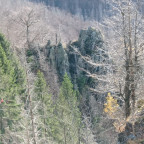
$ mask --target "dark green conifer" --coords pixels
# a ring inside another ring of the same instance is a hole
[[[8,42],[7,42],[2,34],[0,34],[0,100],[4,100],[2,101],[4,102],[0,103],[0,125],[1,129],[0,133],[0,143],[4,143],[4,141],[8,143],[13,143],[13,142],[15,138],[10,136],[10,133],[8,133],[9,129],[11,132],[15,132],[17,131],[16,122],[21,119],[21,106],[18,102],[18,98],[20,98],[20,90],[23,82],[20,83],[19,78],[20,76],[21,78],[23,77],[19,72],[19,76],[18,74],[16,70],[15,70],[17,66],[13,59],[15,59],[14,58],[10,51],[10,46]]]

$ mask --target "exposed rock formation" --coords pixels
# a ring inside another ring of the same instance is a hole
[[[109,60],[103,39],[103,38],[100,32],[90,27],[88,30],[81,30],[78,41],[69,44],[67,48],[65,50],[60,42],[58,45],[51,45],[49,41],[45,48],[45,54],[47,57],[48,62],[49,60],[50,65],[56,69],[59,75],[60,79],[62,78],[65,73],[67,73],[70,75],[75,86],[76,89],[77,87],[81,93],[83,91],[81,90],[87,86],[95,89],[98,84],[98,81],[93,79],[88,75],[90,74],[105,75],[107,70],[106,71],[106,67],[102,66],[95,66],[90,63],[108,63]],[[88,61],[87,58],[91,58]]]
[[[133,124],[129,123],[126,124],[125,131],[119,134],[118,137],[118,144],[144,144],[144,118],[141,118]]]
[[[69,65],[67,53],[65,51],[61,43],[59,43],[59,44],[55,46],[56,45],[51,46],[50,41],[49,41],[45,48],[46,50],[45,49],[45,53],[47,56],[47,60],[48,60],[50,65],[57,70],[60,80],[64,75],[66,73],[70,74],[69,73]]]
[[[81,30],[78,41],[74,42],[68,46],[68,55],[70,67],[70,73],[72,77],[73,81],[74,79],[77,85],[78,85],[80,92],[82,87],[83,89],[86,85],[94,89],[95,88],[96,88],[99,82],[97,81],[99,80],[93,79],[90,75],[90,74],[105,75],[107,70],[106,67],[102,66],[97,66],[94,64],[99,64],[108,63],[109,61],[106,48],[104,43],[103,38],[100,32],[101,31],[96,31],[96,30],[90,27],[89,26],[88,30]]]

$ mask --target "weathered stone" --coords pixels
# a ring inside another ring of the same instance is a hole
[[[106,68],[102,66],[94,66],[84,60],[82,57],[89,57],[93,63],[105,63],[109,61],[109,60],[106,49],[103,39],[103,38],[100,32],[90,27],[89,26],[88,30],[81,30],[78,41],[75,42],[69,45],[68,50],[68,55],[70,67],[70,73],[72,77],[73,81],[76,77],[77,79],[76,81],[75,79],[76,84],[79,88],[80,87],[78,79],[79,77],[85,77],[86,80],[85,85],[87,85],[90,87],[94,88],[96,87],[98,82],[93,80],[93,79],[86,76],[87,74],[85,71],[85,70],[93,74],[97,74],[101,75],[106,74]],[[81,54],[76,53],[73,48],[74,46],[80,53]],[[80,88],[79,90],[81,91]]]
[[[56,69],[60,77],[63,77],[65,73],[68,73],[69,75],[69,65],[67,53],[65,51],[61,43],[60,43],[56,46],[51,46],[50,43],[48,43],[45,49],[45,53],[47,56],[47,58],[51,66]]]
[[[67,53],[65,51],[61,43],[60,42],[56,48],[55,53],[56,51],[56,67],[60,75],[60,76],[64,76],[65,73],[69,74],[69,65]]]
[[[105,67],[101,66],[102,67],[98,66],[97,67],[90,64],[83,59],[82,56],[89,56],[93,62],[94,63],[103,63],[107,62],[109,58],[108,57],[102,35],[101,35],[100,31],[98,31],[90,27],[89,26],[88,30],[81,30],[78,41],[69,44],[65,52],[65,50],[60,42],[57,46],[51,46],[50,41],[48,43],[45,49],[48,61],[49,61],[50,65],[54,67],[57,71],[61,79],[65,73],[67,73],[72,77],[72,81],[74,84],[75,88],[77,87],[81,92],[82,85],[84,89],[86,84],[90,87],[94,88],[96,87],[98,82],[93,80],[93,79],[86,76],[88,74],[84,71],[86,70],[93,74],[98,74],[102,75],[107,73]],[[73,48],[74,46],[80,53],[81,54],[76,53]],[[79,81],[79,78],[81,78],[84,80]]]
[[[118,137],[118,143],[121,144],[127,144],[129,140],[130,141],[133,141],[138,143],[140,141],[144,139],[144,118],[143,118],[141,119],[140,119],[132,125],[131,123],[127,123],[125,129],[125,131],[119,134]]]

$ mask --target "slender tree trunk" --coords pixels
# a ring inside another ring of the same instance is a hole
[[[26,32],[27,42],[28,47],[27,45],[28,49],[30,49],[30,45],[29,36],[29,26],[27,24],[26,28]]]
[[[26,131],[27,137],[27,144],[30,144],[29,136],[28,125],[27,123],[26,128],[27,126],[27,133]]]
[[[80,128],[78,128],[78,144],[80,144],[80,140],[81,142],[80,137]]]
[[[45,127],[46,127],[46,124],[45,113],[44,100],[43,94],[41,97],[42,101],[42,107],[43,111],[44,123],[44,131],[45,141],[47,137],[47,134],[46,136],[47,132],[47,131]]]
[[[66,135],[66,128],[64,124],[64,144],[67,144]]]
[[[27,64],[26,57],[26,49],[25,51],[25,64],[26,74],[27,80],[26,78],[27,82],[27,86],[28,92],[27,91],[28,97],[28,102],[29,106],[28,107],[30,111],[31,123],[32,128],[33,142],[34,144],[38,144],[36,142],[35,130],[34,123],[34,118],[33,113],[31,100],[30,87],[28,76]],[[28,45],[28,49],[29,47],[29,43],[27,43]],[[28,34],[29,32],[26,33]],[[26,30],[28,31],[28,29]],[[28,36],[27,39],[28,40]],[[26,41],[28,42],[30,41]]]
[[[125,104],[125,114],[126,118],[128,118],[130,114],[130,89],[129,91],[130,82],[129,67],[129,60],[128,49],[127,44],[125,30],[126,32],[126,27],[125,22],[126,20],[124,12],[120,12],[122,13],[123,23],[123,39],[125,51],[125,55],[126,59],[125,63],[126,75],[125,81],[124,92],[124,96],[125,100],[124,98]]]
[[[3,129],[3,121],[2,123],[3,118],[1,116],[1,140],[0,144],[3,144],[3,140],[2,135],[3,131],[2,133]]]
[[[125,64],[126,74],[124,90],[125,109],[125,115],[127,119],[130,116],[131,112],[131,107],[130,102],[132,98],[132,103],[133,107],[132,110],[134,110],[135,104],[135,78],[134,80],[135,76],[135,63],[133,59],[133,53],[132,40],[132,36],[131,19],[131,14],[130,7],[129,5],[128,12],[128,18],[123,11],[122,13],[123,21],[123,36],[124,40],[125,56],[126,57]],[[128,25],[128,37],[126,37],[126,26]],[[127,17],[128,23],[128,24],[126,23],[126,16]]]
[[[65,123],[63,127],[64,139],[64,144],[67,144],[66,133],[66,128]],[[63,110],[62,111],[62,116],[61,114],[62,117],[61,117],[63,121]]]
[[[31,96],[29,94],[29,100],[30,112],[31,118],[32,126],[33,140],[34,144],[38,144],[36,142],[35,130],[34,125],[34,118],[32,108],[31,100]]]
[[[129,79],[129,74],[127,71],[127,75],[125,81],[125,86],[124,90],[125,96],[125,115],[127,119],[130,115],[131,108],[130,107],[130,95],[131,93],[129,89],[130,84]]]
[[[30,107],[28,107],[30,111],[31,122],[33,123],[31,123],[32,129],[33,140],[34,144],[36,144],[36,138],[35,133],[34,122],[34,118],[32,108],[31,100],[30,89],[28,77],[28,73],[26,69],[27,82],[28,88],[28,96],[29,102],[28,100],[29,106]]]

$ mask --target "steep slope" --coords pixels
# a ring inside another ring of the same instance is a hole
[[[94,19],[100,22],[102,22],[104,18],[113,14],[113,12],[111,10],[111,6],[112,2],[109,0],[71,0],[73,1],[69,0],[30,0],[28,1],[37,2],[41,2],[49,6],[55,7],[66,11],[72,13],[70,14],[82,16],[85,20],[89,19],[88,20]],[[138,6],[140,11],[144,14],[144,2],[142,1],[140,1],[140,4]],[[137,0],[132,0],[133,2],[137,2]]]
[[[18,47],[19,48],[23,46],[25,42],[26,38],[26,25],[21,21],[29,19],[28,18],[28,14],[32,11],[31,16],[31,21],[35,21],[31,27],[30,25],[29,31],[29,35],[30,39],[33,43],[41,45],[45,45],[49,39],[50,39],[53,44],[57,43],[55,41],[60,42],[66,45],[68,42],[77,39],[79,34],[80,30],[89,26],[93,26],[95,27],[99,25],[94,21],[85,21],[81,18],[74,16],[67,12],[59,10],[60,9],[48,7],[47,6],[40,3],[34,3],[26,1],[21,0],[17,0],[13,3],[12,1],[8,0],[6,1],[0,0],[0,18],[2,22],[0,25],[0,28],[13,45],[14,47]]]
[[[102,65],[109,63],[109,59],[106,48],[101,33],[90,27],[89,26],[88,30],[81,30],[78,41],[73,42],[68,44],[66,50],[60,42],[56,45],[51,45],[49,40],[45,48],[45,54],[47,57],[48,62],[49,60],[50,65],[54,67],[58,71],[59,75],[59,77],[63,77],[64,73],[68,73],[71,77],[75,86],[76,87],[81,91],[86,85],[94,89],[95,89],[96,86],[98,91],[98,80],[93,81],[92,75],[96,75],[100,76],[102,75],[106,75],[107,68]],[[80,79],[82,80],[83,78],[83,83]]]
[[[19,124],[18,126],[17,123],[21,121],[22,115],[21,111],[22,105],[21,101],[23,101],[24,97],[24,84],[25,78],[24,80],[23,72],[19,66],[19,65],[17,62],[10,49],[10,46],[8,42],[7,42],[2,34],[0,34],[0,82],[0,129],[0,143],[7,143],[11,142],[12,143],[16,143],[16,142],[20,143],[20,139],[18,138],[21,132],[22,128]],[[11,131],[11,135],[10,133],[9,131]]]
[[[65,10],[73,14],[82,15],[83,15],[84,19],[95,19],[99,21],[102,20],[103,17],[107,8],[106,1],[107,0],[72,0],[74,1],[68,0],[52,0],[54,1],[48,0],[32,0],[30,1],[39,2],[43,2],[48,5],[50,6],[57,7],[61,9]]]
[[[60,83],[65,73],[68,73],[74,85],[74,88],[79,91],[81,95],[78,98],[80,102],[80,106],[81,112],[85,115],[84,118],[88,116],[89,117],[89,121],[85,120],[84,121],[89,124],[89,128],[95,135],[95,139],[101,143],[104,142],[102,141],[107,142],[107,139],[109,139],[109,143],[115,143],[116,139],[112,140],[108,138],[112,137],[108,134],[111,133],[115,138],[117,134],[114,129],[111,121],[103,119],[102,120],[103,114],[103,106],[105,99],[106,94],[109,90],[103,87],[108,83],[107,78],[107,69],[106,65],[109,65],[110,62],[107,51],[101,32],[90,27],[86,30],[81,30],[78,41],[72,42],[74,43],[69,43],[66,49],[64,48],[63,47],[61,43],[54,45],[50,44],[50,42],[46,45],[45,50],[45,56],[46,56],[49,63],[54,69],[56,69],[59,77]],[[105,132],[105,136],[104,138],[102,133],[107,129],[105,128],[109,128],[111,129],[107,132],[109,133]]]

